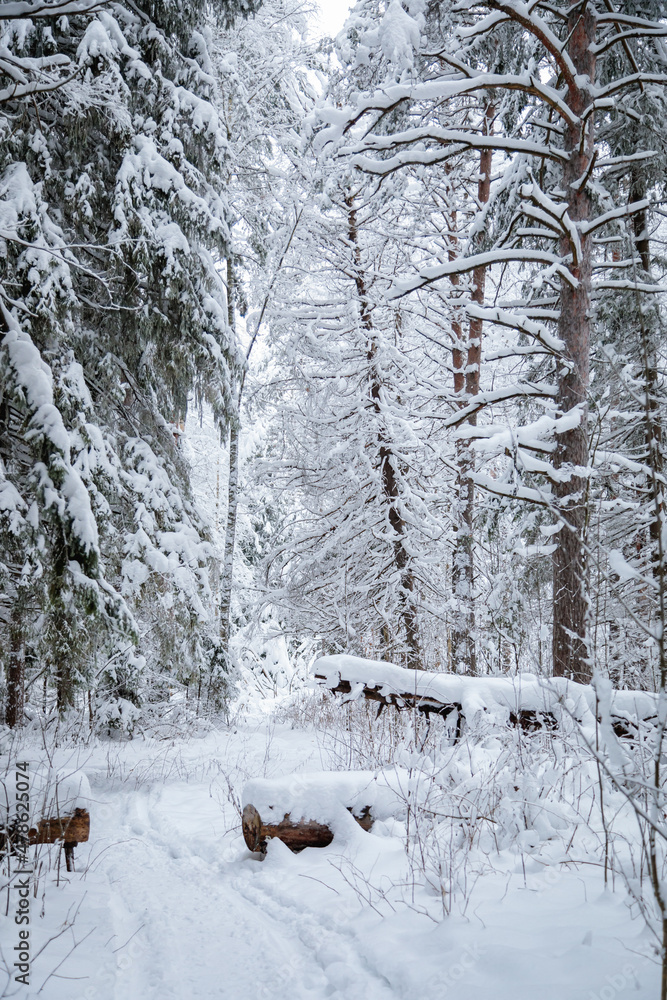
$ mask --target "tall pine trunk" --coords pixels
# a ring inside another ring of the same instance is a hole
[[[649,484],[651,504],[659,516],[651,517],[649,531],[651,550],[651,560],[654,576],[658,573],[659,526],[664,515],[664,502],[662,489],[655,491],[654,484],[660,483],[663,471],[662,438],[662,423],[660,416],[659,382],[657,330],[647,330],[642,319],[643,345],[643,363],[646,386],[648,412],[645,431],[648,460],[655,473]],[[643,274],[640,280],[651,281],[650,244],[647,209],[633,215],[633,224],[635,251],[639,258]],[[630,202],[641,202],[646,196],[646,183],[639,168],[635,166],[631,175]],[[641,302],[636,305],[641,311]]]
[[[580,249],[574,247],[566,234],[560,238],[560,252],[565,259],[570,255],[569,274],[573,280],[561,277],[559,336],[565,346],[558,372],[558,398],[560,411],[566,415],[576,407],[580,411],[575,427],[557,435],[554,466],[564,477],[554,484],[554,495],[563,524],[557,536],[558,543],[553,558],[553,674],[585,683],[590,679],[587,639],[587,563],[585,549],[587,510],[587,479],[579,473],[588,463],[588,406],[592,249],[592,237],[581,236]],[[591,206],[586,182],[593,153],[593,115],[581,123],[581,117],[591,99],[580,81],[583,76],[595,80],[595,54],[590,50],[595,39],[596,17],[590,6],[571,8],[568,19],[569,54],[578,76],[568,89],[567,104],[580,120],[567,126],[565,138],[566,159],[562,177],[569,218],[575,224],[589,218]]]
[[[475,675],[477,671],[475,632],[476,618],[475,612],[474,537],[475,489],[471,474],[474,470],[474,453],[468,442],[462,440],[457,443],[457,462],[458,466],[454,549],[452,569],[452,584],[456,605],[456,622],[452,637],[452,662],[457,672]],[[479,393],[483,323],[480,318],[470,318],[467,347],[463,349],[461,324],[455,319],[453,329],[456,345],[453,352],[454,382],[456,394],[461,396],[463,406]],[[479,162],[478,199],[480,206],[486,205],[489,199],[492,162],[491,150],[482,150]],[[474,268],[471,300],[480,306],[484,304],[486,276],[486,266]],[[485,112],[483,132],[488,135],[495,110],[489,105]],[[476,426],[477,420],[473,413],[467,422],[469,426]]]

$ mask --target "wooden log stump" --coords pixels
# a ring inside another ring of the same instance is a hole
[[[35,827],[30,828],[28,832],[29,844],[49,844],[62,840],[63,844],[67,871],[74,871],[73,860],[74,849],[79,843],[88,841],[90,829],[90,817],[88,811],[77,807],[72,815],[40,819]]]
[[[35,844],[54,843],[60,839],[67,843],[77,843],[89,841],[90,817],[87,810],[77,808],[72,815],[61,817],[44,818],[39,820],[36,827],[31,827],[28,832],[29,844]]]
[[[333,831],[327,826],[315,821],[303,818],[295,822],[289,814],[285,814],[283,820],[276,824],[267,824],[263,822],[257,809],[250,803],[243,808],[242,827],[245,843],[250,851],[266,854],[268,840],[276,837],[288,846],[295,854],[308,847],[326,847],[333,841]],[[370,807],[366,806],[356,815],[349,809],[357,823],[367,832],[373,824]]]

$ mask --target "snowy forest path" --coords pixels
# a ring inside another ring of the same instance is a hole
[[[249,855],[240,841],[240,820],[220,781],[142,782],[139,787],[94,781],[103,815],[113,817],[112,848],[100,856],[99,864],[111,886],[110,911],[117,959],[112,983],[99,994],[100,1000],[118,1000],[140,996],[144,1000],[183,1000],[187,998],[243,1000],[326,1000],[396,1000],[398,995],[380,973],[370,968],[355,946],[355,936],[346,930],[350,903],[340,909],[308,906],[309,884],[304,878],[304,905],[298,908],[281,890],[280,858],[277,867]]]
[[[75,851],[75,873],[57,872],[58,849],[45,850],[42,859],[50,864],[43,916],[34,905],[35,954],[34,981],[39,1000],[358,1000],[536,1000],[601,1000],[613,986],[615,995],[654,998],[657,972],[641,921],[634,920],[621,887],[605,891],[599,867],[584,861],[592,852],[583,841],[583,861],[562,865],[563,839],[553,835],[522,853],[506,850],[477,859],[485,868],[454,869],[454,875],[470,877],[476,885],[443,920],[440,897],[431,884],[420,884],[406,849],[406,824],[399,818],[377,821],[369,834],[352,821],[338,825],[331,845],[294,854],[278,840],[271,840],[264,862],[248,852],[241,833],[240,796],[249,778],[277,777],[349,766],[340,757],[340,732],[327,735],[265,721],[209,733],[199,740],[176,736],[59,750],[57,764],[68,773],[82,768],[90,782],[91,838]]]

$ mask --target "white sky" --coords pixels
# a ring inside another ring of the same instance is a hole
[[[319,27],[316,34],[335,36],[342,27],[353,0],[318,0],[321,12],[319,19]]]

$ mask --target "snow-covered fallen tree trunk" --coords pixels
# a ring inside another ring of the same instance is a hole
[[[50,844],[61,840],[66,844],[76,844],[88,841],[90,828],[90,816],[87,810],[77,808],[72,815],[39,819],[36,827],[31,828],[28,835],[30,844]]]
[[[72,870],[74,847],[89,840],[91,790],[86,776],[81,770],[57,770],[39,760],[26,760],[20,763],[20,771],[10,770],[0,778],[0,795],[7,807],[0,812],[0,855],[20,852],[27,846],[62,842],[68,871]]]
[[[27,845],[52,844],[62,840],[67,870],[73,871],[73,852],[78,843],[88,842],[90,830],[90,816],[87,810],[76,807],[71,814],[41,818],[26,831],[26,825],[13,822],[0,828],[0,856],[7,853],[13,854],[21,850],[27,840]]]
[[[251,851],[265,853],[268,840],[276,837],[296,853],[306,847],[326,847],[338,836],[351,837],[360,829],[368,832],[376,820],[382,820],[404,813],[412,779],[404,769],[396,768],[384,771],[324,772],[292,775],[283,778],[250,780],[244,787],[242,825],[245,842]]]
[[[406,669],[393,664],[339,654],[317,658],[312,668],[316,682],[330,691],[345,694],[345,701],[353,701],[361,697],[398,708],[411,708],[427,715],[436,714],[446,718],[455,713],[456,724],[455,735],[460,737],[462,721],[472,725],[485,720],[497,725],[517,725],[526,730],[550,729],[574,723],[593,730],[600,715],[595,689],[592,685],[583,685],[564,678],[545,678],[530,674],[498,677],[473,677]],[[630,737],[637,735],[640,723],[649,723],[657,717],[656,694],[636,691],[612,691],[609,720],[617,736]]]
[[[256,808],[250,803],[243,808],[242,822],[243,836],[248,849],[254,852],[265,853],[268,841],[274,838],[279,839],[295,853],[297,853],[307,847],[326,847],[334,840],[333,830],[328,826],[309,819],[301,818],[294,821],[289,813],[278,823],[264,823]],[[373,821],[370,812],[366,811],[360,816],[352,815],[362,829],[371,829]]]
[[[73,850],[80,843],[88,841],[90,828],[90,815],[86,809],[76,808],[72,815],[39,819],[36,827],[30,829],[28,835],[30,844],[51,844],[62,840],[64,851],[67,871],[73,871]]]

